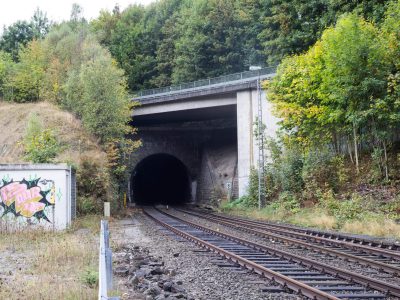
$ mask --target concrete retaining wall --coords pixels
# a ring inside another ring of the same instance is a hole
[[[0,229],[4,230],[17,230],[27,227],[59,230],[66,229],[71,223],[72,218],[75,214],[75,200],[72,196],[75,185],[72,178],[72,172],[70,167],[64,164],[38,164],[30,165],[0,165]]]

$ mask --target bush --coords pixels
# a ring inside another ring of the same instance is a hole
[[[79,196],[77,199],[77,211],[78,215],[85,215],[98,213],[101,209],[99,201],[92,197]]]
[[[223,202],[221,205],[221,209],[224,210],[231,210],[235,208],[243,208],[246,206],[242,205],[247,201],[246,196],[242,196],[244,197],[241,197],[232,201],[227,202]]]
[[[96,161],[89,157],[82,157],[76,173],[77,178],[78,198],[78,202],[77,209],[79,214],[97,213],[102,211],[104,201],[107,201],[111,198],[110,193],[111,187],[109,174],[107,168],[101,165]]]
[[[86,272],[82,275],[82,279],[83,283],[87,285],[92,288],[94,288],[98,286],[99,278],[99,274],[97,271],[93,270],[86,270]]]
[[[267,150],[270,154],[271,161],[266,165],[265,177],[267,190],[266,191],[268,197],[271,198],[279,191],[285,191],[293,193],[299,193],[303,188],[304,184],[302,176],[303,162],[302,154],[298,151],[296,146],[288,147],[284,150],[282,150],[282,146],[275,141],[271,140],[267,142]]]
[[[300,203],[296,196],[293,194],[289,192],[284,192],[280,194],[278,201],[273,204],[283,210],[291,213],[294,214],[300,211]]]
[[[369,208],[367,204],[359,195],[355,194],[348,200],[337,200],[331,190],[322,195],[319,205],[324,209],[331,215],[337,218],[337,219],[340,224],[344,224],[346,221],[353,220],[358,220],[362,218],[365,214],[369,212]]]
[[[55,134],[53,130],[49,129],[44,129],[37,115],[32,114],[28,122],[27,131],[26,135],[22,143],[24,148],[25,154],[25,158],[29,161],[36,163],[51,163],[60,151],[60,146]]]
[[[317,149],[310,151],[305,155],[302,177],[304,181],[306,190],[309,185],[313,189],[316,187],[332,189],[334,192],[338,191],[342,184],[348,180],[347,172],[344,166],[344,160],[343,156],[335,155],[330,149],[324,148],[326,149]]]

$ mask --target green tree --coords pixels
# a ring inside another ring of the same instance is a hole
[[[33,33],[33,38],[36,39],[43,39],[48,33],[49,32],[52,25],[52,22],[47,18],[47,14],[39,9],[40,8],[37,8],[34,13],[34,14],[31,19],[31,25]]]
[[[0,51],[0,96],[3,96],[5,89],[5,85],[7,78],[12,70],[14,65],[14,63],[10,54],[6,53],[7,52]]]
[[[116,67],[110,56],[106,53],[102,53],[93,60],[83,64],[79,73],[75,71],[70,73],[70,77],[65,87],[67,98],[69,108],[75,110],[82,119],[84,126],[91,132],[101,138],[102,142],[109,142],[116,138],[123,138],[125,134],[129,132],[129,127],[127,123],[130,117],[130,101],[126,89],[126,82],[122,71]]]
[[[338,22],[336,27],[327,29],[323,34],[321,40],[312,47],[307,53],[285,59],[278,71],[278,75],[270,85],[271,91],[271,100],[275,102],[279,116],[283,119],[282,123],[290,135],[298,138],[307,144],[312,143],[317,144],[330,142],[336,146],[341,137],[350,137],[353,141],[353,151],[357,170],[359,162],[360,129],[372,133],[368,135],[364,134],[364,142],[373,143],[372,139],[378,138],[378,128],[382,127],[381,121],[388,117],[382,103],[388,103],[386,98],[387,88],[387,80],[390,68],[388,61],[387,44],[381,35],[377,27],[354,14],[343,16]]]
[[[278,63],[287,55],[299,54],[309,49],[321,36],[323,31],[328,27],[334,25],[342,14],[353,12],[371,21],[378,23],[382,21],[385,9],[386,0],[356,0],[352,1],[340,0],[326,0],[265,0],[265,15],[263,18],[264,27],[260,33],[259,37],[264,45],[264,53],[270,64],[274,65]]]
[[[0,39],[0,50],[10,53],[15,61],[19,60],[18,59],[18,55],[20,50],[28,45],[28,43],[35,39],[40,39],[44,38],[49,31],[51,26],[51,23],[44,12],[37,8],[33,16],[30,21],[18,21],[4,29],[4,31]]]
[[[18,60],[18,55],[20,48],[25,47],[29,42],[33,40],[34,34],[32,27],[30,23],[26,21],[18,21],[10,26],[5,28],[0,40],[0,49],[11,54],[14,60]]]
[[[176,52],[172,77],[175,83],[222,75],[242,71],[244,70],[246,59],[243,47],[245,43],[245,36],[242,31],[243,20],[240,18],[238,1],[231,0],[227,1],[217,0],[212,0],[206,1],[198,0],[186,5],[182,10],[178,21],[177,28],[182,34],[175,44]]]
[[[321,88],[328,96],[326,102],[335,110],[338,121],[344,121],[347,131],[352,133],[356,166],[358,171],[359,129],[368,125],[374,119],[373,115],[368,116],[369,109],[375,102],[384,97],[387,89],[388,64],[386,58],[385,42],[380,37],[379,30],[372,24],[354,15],[349,15],[341,18],[335,28],[326,30],[322,37],[324,68]]]
[[[4,86],[5,88],[5,99],[17,102],[28,102],[37,101],[42,99],[43,85],[43,80],[45,75],[46,59],[44,49],[39,41],[34,40],[28,44],[26,48],[21,49],[19,53],[19,62],[15,65],[13,69],[6,78]]]

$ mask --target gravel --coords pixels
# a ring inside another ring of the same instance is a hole
[[[392,284],[396,286],[400,286],[400,277],[385,273],[373,268],[353,262],[345,261],[343,259],[332,257],[328,255],[307,250],[269,239],[260,237],[238,230],[218,224],[190,215],[171,209],[169,209],[168,212],[181,218],[222,233],[230,234],[240,238],[244,239],[277,249],[277,250],[281,250],[327,264],[337,268],[348,270],[366,276]]]
[[[135,212],[131,220],[125,220],[115,226],[111,227],[112,242],[115,248],[114,253],[114,274],[118,290],[122,292],[122,299],[194,299],[214,300],[219,299],[244,299],[248,300],[255,299],[302,299],[295,295],[283,292],[279,293],[270,293],[262,292],[260,288],[275,286],[263,278],[244,269],[234,271],[224,267],[219,267],[215,264],[221,261],[219,257],[175,236],[168,231],[161,228],[151,220],[147,218],[139,212]]]

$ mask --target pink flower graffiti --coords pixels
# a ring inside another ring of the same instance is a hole
[[[44,203],[38,202],[44,197],[40,194],[41,190],[40,187],[33,187],[29,189],[26,184],[18,182],[14,182],[2,187],[0,190],[0,202],[3,202],[7,206],[11,206],[14,202],[15,206],[15,212],[25,217],[30,218],[36,213],[43,210],[45,207]]]

